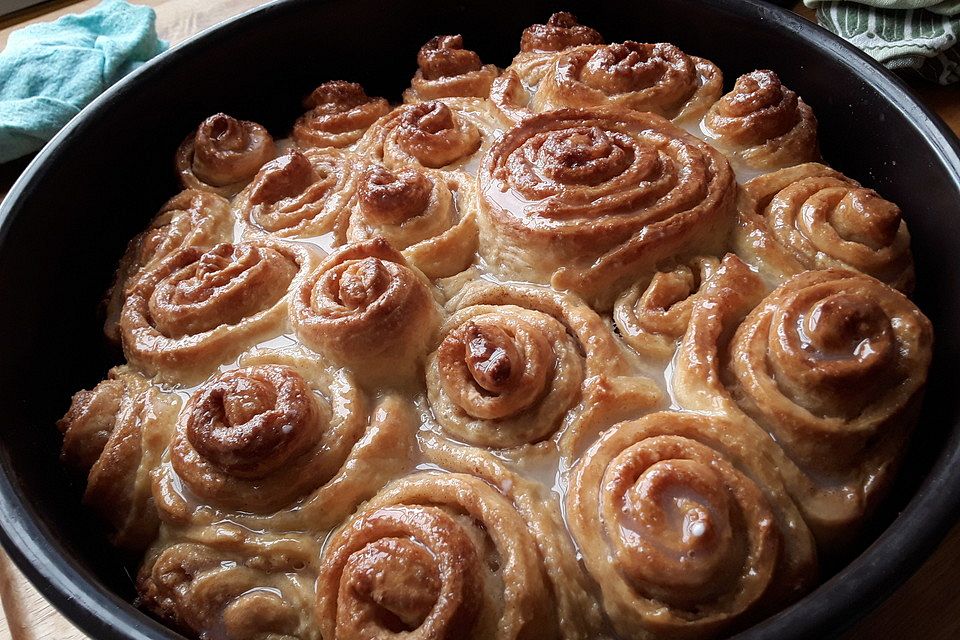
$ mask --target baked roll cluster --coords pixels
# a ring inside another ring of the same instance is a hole
[[[909,298],[915,279],[908,229],[895,202],[822,163],[813,109],[773,71],[761,69],[727,81],[714,63],[669,43],[613,42],[566,12],[523,30],[519,53],[502,69],[473,50],[469,35],[437,35],[411,57],[411,83],[396,105],[348,80],[330,79],[310,92],[289,132],[220,113],[202,122],[175,151],[175,169],[183,187],[127,246],[105,305],[105,336],[121,346],[125,359],[92,389],[78,392],[62,421],[63,461],[87,477],[85,498],[117,546],[141,557],[138,604],[188,635],[203,638],[640,639],[713,638],[736,632],[794,602],[817,584],[821,557],[841,557],[890,485],[916,420],[933,347],[931,323]]]

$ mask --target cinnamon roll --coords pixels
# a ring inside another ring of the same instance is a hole
[[[546,24],[534,24],[524,30],[521,39],[521,50],[501,76],[494,81],[491,87],[490,98],[501,114],[511,123],[515,123],[531,114],[530,102],[536,89],[558,52],[585,45],[601,45],[604,41],[600,33],[589,27],[579,24],[573,14],[566,12],[553,13]]]
[[[764,299],[765,285],[737,258],[730,254],[693,307],[690,324],[679,351],[674,376],[674,395],[683,408],[722,413],[761,433],[768,433],[765,456],[775,460],[787,486],[819,540],[824,543],[850,535],[887,487],[914,419],[931,357],[932,328],[928,319],[905,296],[871,277],[840,269],[804,272],[788,280]]]
[[[710,142],[733,158],[754,169],[773,169],[818,160],[820,156],[817,137],[817,122],[812,110],[796,93],[783,85],[775,72],[767,70],[758,70],[738,77],[733,90],[712,105],[702,121],[702,127]]]
[[[116,367],[110,371],[108,378],[89,391],[84,390],[74,394],[68,413],[56,424],[63,434],[62,460],[88,475],[84,502],[98,513],[110,526],[112,543],[127,550],[140,551],[147,547],[156,536],[159,522],[150,487],[151,474],[159,464],[161,455],[169,440],[180,404],[177,396],[163,392],[129,367]]]
[[[289,534],[282,536],[255,536],[232,525],[222,525],[214,532],[204,532],[154,549],[140,570],[137,583],[140,596],[137,603],[172,625],[201,637],[228,640],[256,640],[266,638],[281,638],[295,640],[320,640],[312,610],[318,551],[316,542],[305,536]]]
[[[264,166],[246,189],[239,194],[233,204],[234,210],[241,223],[244,237],[266,235],[294,238],[316,237],[332,232],[340,242],[345,231],[349,204],[355,193],[361,166],[357,156],[335,149],[308,149],[304,151],[292,150]]]
[[[652,112],[677,121],[699,120],[711,105],[721,97],[723,80],[720,70],[711,62],[685,53],[670,43],[651,44],[627,41],[622,43],[578,47],[558,55],[550,66],[531,101],[532,111],[539,112],[571,107],[614,106],[645,112]]]
[[[349,242],[360,242],[379,236],[388,241],[391,246],[401,251],[407,260],[430,278],[447,277],[463,271],[475,260],[478,242],[476,220],[477,197],[474,182],[461,172],[436,172],[412,166],[392,171],[378,164],[371,164],[361,175],[356,198],[352,206],[346,236]]]
[[[233,222],[229,202],[220,196],[211,193],[193,189],[188,189],[171,198],[154,218],[147,229],[130,241],[118,267],[114,281],[106,301],[106,319],[104,331],[109,339],[120,342],[119,318],[130,284],[136,280],[142,272],[156,265],[161,260],[177,250],[188,247],[208,248],[232,238]]]
[[[522,53],[557,52],[577,46],[603,43],[603,39],[599,32],[587,26],[579,24],[575,16],[569,12],[557,12],[552,14],[545,24],[535,24],[528,27],[522,32],[520,47]]]
[[[387,638],[401,633],[411,638],[493,638],[500,640],[520,638],[549,638],[557,636],[557,613],[535,540],[510,501],[485,481],[468,474],[420,473],[391,484],[369,502],[331,537],[323,553],[317,585],[317,617],[321,635],[328,640],[355,638]]]
[[[487,147],[498,124],[498,120],[484,100],[475,98],[448,98],[398,106],[372,126],[358,144],[358,151],[394,170],[411,164],[434,169],[462,169],[472,173],[480,150]]]
[[[800,597],[812,585],[817,572],[813,538],[776,476],[776,469],[752,447],[752,440],[720,417],[664,411],[618,425],[605,432],[574,468],[567,497],[567,521],[583,555],[584,564],[602,591],[604,609],[621,637],[668,638],[714,637],[723,631],[743,626],[764,612]]]
[[[667,268],[661,268],[651,276],[640,279],[617,299],[612,314],[619,334],[639,355],[665,362],[674,354],[678,341],[686,330],[693,302],[697,298],[702,287],[719,267],[719,260],[712,256],[698,256],[686,264],[680,264]]]
[[[463,37],[458,34],[437,36],[428,41],[419,51],[417,56],[418,68],[411,82],[411,87],[404,91],[404,101],[410,103],[449,97],[472,97],[485,98],[489,96],[491,84],[500,71],[492,64],[483,65],[477,53],[464,48]]]
[[[818,554],[833,566],[889,485],[915,421],[931,357],[931,324],[907,298],[915,280],[909,233],[897,206],[821,163],[813,111],[770,70],[743,74],[725,96],[719,68],[668,43],[611,43],[567,12],[524,30],[519,52],[505,70],[483,62],[460,35],[438,35],[419,48],[416,72],[396,107],[349,81],[325,81],[306,98],[287,140],[276,143],[262,126],[217,113],[180,145],[175,162],[185,187],[126,248],[107,305],[106,334],[119,338],[127,362],[92,390],[79,392],[61,422],[64,460],[87,474],[86,501],[104,518],[117,545],[146,555],[137,582],[141,605],[189,636],[209,640],[459,639],[482,640],[706,639],[736,633],[799,598],[815,584]]]
[[[909,233],[899,207],[840,173],[820,164],[809,163],[757,177],[744,185],[738,200],[739,217],[733,236],[734,251],[778,284],[788,277],[806,269],[821,269],[835,267],[853,269],[874,277],[907,294],[914,286],[914,272]]]
[[[309,110],[297,120],[293,127],[292,138],[299,149],[332,147],[343,148],[355,143],[374,122],[390,110],[387,100],[383,98],[370,98],[360,84],[339,80],[322,83],[304,100],[304,107]]]
[[[350,367],[366,385],[406,385],[417,375],[441,319],[441,311],[428,280],[383,239],[379,238],[346,246],[326,259],[316,271],[303,281],[294,293],[290,316],[297,335],[304,344],[341,366]]]
[[[663,402],[661,394],[648,378],[632,377],[616,342],[600,317],[570,294],[559,294],[539,288],[471,283],[451,303],[452,315],[442,328],[440,342],[428,359],[426,379],[428,404],[442,431],[457,440],[476,446],[500,449],[535,444],[557,436],[561,450],[568,456],[574,455],[579,441],[633,412],[634,416]]]
[[[223,113],[218,113],[204,120],[195,132],[186,138],[177,151],[175,161],[177,170],[184,188],[205,190],[226,197],[234,196],[247,184],[264,164],[276,156],[276,147],[273,139],[265,128],[254,122],[236,119]]]
[[[430,436],[420,442],[428,462],[450,472],[468,474],[482,479],[510,501],[536,542],[542,564],[554,597],[560,637],[570,640],[592,640],[599,637],[609,637],[609,626],[605,621],[592,584],[577,560],[577,553],[565,526],[558,497],[547,487],[509,468],[496,456],[476,448],[455,446]]]
[[[240,368],[214,376],[195,391],[183,410],[169,452],[169,462],[158,472],[153,491],[163,520],[175,524],[212,524],[225,517],[249,528],[322,532],[336,525],[389,480],[405,472],[410,467],[415,427],[411,411],[398,397],[385,396],[375,404],[361,391],[350,373],[322,361],[300,348],[281,350],[255,350],[239,358]]]
[[[287,293],[300,273],[307,274],[314,261],[311,253],[302,247],[264,240],[250,243],[220,244],[208,250],[190,247],[176,251],[142,276],[131,288],[121,314],[120,323],[124,353],[131,364],[152,375],[158,375],[170,381],[187,382],[202,380],[218,365],[236,356],[248,346],[261,339],[282,333],[287,312]]]
[[[502,277],[545,283],[577,291],[600,309],[610,309],[616,295],[637,278],[652,272],[660,261],[716,252],[722,246],[733,218],[736,187],[730,166],[719,152],[656,115],[603,108],[560,110],[531,117],[506,133],[488,152],[479,175],[480,203],[480,253],[489,267]]]

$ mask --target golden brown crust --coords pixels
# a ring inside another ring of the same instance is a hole
[[[411,87],[404,92],[404,101],[410,103],[449,97],[472,97],[485,98],[489,96],[491,84],[500,72],[493,64],[483,65],[476,52],[464,48],[462,36],[458,34],[437,36],[428,41],[420,50],[417,57],[418,69],[411,82]]]
[[[458,439],[474,445],[490,447],[506,447],[537,443],[557,432],[566,413],[578,402],[584,377],[576,343],[560,322],[548,315],[520,308],[502,307],[487,313],[483,307],[453,316],[443,340],[430,360],[427,376],[428,391],[434,413],[445,430]]]
[[[818,552],[834,561],[888,487],[916,418],[931,352],[931,324],[904,295],[914,284],[908,232],[895,205],[819,163],[814,113],[772,70],[748,73],[724,96],[719,68],[668,43],[610,43],[566,12],[523,31],[520,51],[505,70],[486,63],[456,35],[438,35],[419,49],[415,74],[396,107],[349,81],[324,82],[308,96],[287,140],[275,143],[263,126],[218,114],[205,121],[177,151],[177,168],[188,189],[172,199],[125,251],[107,306],[106,334],[120,337],[127,361],[92,390],[79,392],[59,425],[64,432],[63,459],[87,474],[86,500],[109,524],[115,543],[134,552],[148,548],[137,581],[140,604],[192,638],[229,640],[442,639],[487,640],[704,639],[737,632],[800,598],[815,583]]]
[[[565,12],[559,12],[553,14],[545,24],[534,24],[524,30],[521,39],[521,50],[514,58],[507,70],[513,77],[508,80],[511,84],[515,81],[521,82],[525,89],[535,88],[540,81],[557,54],[566,50],[585,45],[601,45],[605,42],[602,37],[596,30],[578,23],[575,15]],[[500,82],[499,78],[494,84],[494,89]],[[515,122],[520,118],[510,117]],[[529,97],[522,102],[529,103]],[[498,103],[492,92],[491,97]]]
[[[498,121],[485,100],[474,98],[447,98],[398,106],[372,126],[357,145],[357,151],[393,170],[412,164],[435,169],[472,169],[482,149],[487,149]]]
[[[427,460],[447,471],[472,475],[485,481],[510,501],[536,542],[542,563],[555,600],[560,637],[570,640],[589,640],[600,637],[609,637],[609,626],[604,618],[592,584],[577,559],[577,553],[564,523],[560,501],[554,492],[510,469],[496,456],[472,447],[454,446],[437,438],[427,437],[420,442]]]
[[[557,624],[555,607],[535,541],[510,501],[480,478],[464,474],[420,473],[389,485],[333,535],[324,552],[317,584],[317,618],[324,638],[385,637],[390,632],[405,631],[410,638],[528,639],[555,636]]]
[[[379,238],[346,246],[326,259],[294,292],[290,313],[291,320],[300,341],[340,366],[350,367],[367,385],[407,385],[416,377],[441,319],[441,311],[426,277],[412,266],[383,239]]]
[[[128,245],[124,255],[120,261],[114,281],[106,301],[106,319],[104,331],[109,339],[120,342],[119,318],[129,286],[145,271],[177,250],[188,247],[208,248],[232,238],[233,218],[231,214],[229,202],[221,196],[200,190],[188,189],[171,198],[161,209],[145,231],[137,235]]]
[[[620,296],[614,305],[613,318],[620,336],[641,356],[664,362],[674,355],[678,341],[686,331],[693,303],[704,285],[719,267],[719,260],[712,256],[699,256],[686,263],[658,269],[652,276],[640,279]]]
[[[522,32],[520,49],[522,53],[541,52],[556,52],[576,46],[591,44],[603,44],[603,39],[599,32],[587,26],[579,24],[575,16],[568,12],[557,12],[553,13],[545,24],[535,24],[528,27]]]
[[[108,378],[89,391],[81,391],[74,395],[69,411],[57,424],[64,436],[62,459],[88,475],[84,501],[110,525],[112,543],[130,551],[142,551],[156,538],[159,521],[150,488],[150,476],[159,464],[161,455],[170,439],[180,402],[175,395],[165,393],[128,367],[118,367],[111,370]]]
[[[224,243],[207,250],[190,247],[176,251],[144,274],[130,290],[121,315],[120,324],[125,355],[130,363],[152,375],[182,382],[202,380],[219,364],[230,359],[258,340],[281,333],[287,310],[287,293],[298,278],[309,272],[314,260],[310,252],[300,247],[273,241],[264,240],[237,244]]]
[[[200,635],[217,629],[220,637],[230,640],[260,640],[266,638],[279,638],[299,640],[320,640],[312,614],[318,547],[315,541],[303,535],[255,535],[234,525],[224,524],[216,528],[194,531],[152,549],[138,575],[138,604],[179,628]]]
[[[519,72],[514,67],[509,67],[492,83],[489,97],[490,101],[494,106],[505,124],[512,125],[531,115],[530,102],[534,91],[523,79]]]
[[[567,498],[568,523],[581,551],[588,571],[601,588],[605,610],[618,633],[625,637],[656,638],[690,638],[712,635],[756,618],[759,613],[798,597],[812,585],[817,571],[813,539],[776,476],[776,468],[755,454],[752,438],[721,418],[664,411],[618,425],[603,433],[574,469]]]
[[[337,240],[341,241],[346,227],[349,203],[354,196],[361,167],[359,158],[347,152],[330,148],[322,149],[292,150],[264,166],[249,185],[238,195],[233,204],[245,238],[266,235],[293,238],[315,237],[332,232]]]
[[[228,371],[205,383],[187,402],[171,452],[172,467],[189,489],[203,501],[256,512],[270,511],[289,504],[329,478],[345,457],[345,442],[356,438],[356,434],[347,434],[342,440],[328,429],[331,419],[331,407],[313,392],[308,383],[295,369],[279,365],[261,365]],[[321,452],[335,443],[342,450],[330,456],[334,464],[328,464]]]
[[[264,127],[254,122],[236,119],[223,113],[218,113],[204,120],[195,132],[186,138],[176,153],[176,166],[184,188],[202,190],[226,197],[231,197],[241,190],[253,177],[262,165],[275,157],[276,149],[273,139]]]
[[[817,122],[811,108],[791,90],[784,86],[774,71],[758,70],[739,77],[732,91],[726,94],[709,109],[703,120],[703,129],[712,143],[749,167],[757,169],[774,169],[819,160],[820,156],[817,135]]]
[[[908,230],[898,207],[855,181],[824,165],[809,163],[757,177],[744,185],[738,199],[739,214],[733,237],[733,250],[776,284],[805,269],[848,268],[874,276],[906,294],[912,290],[915,278]]]
[[[544,75],[559,52],[585,45],[600,45],[604,43],[602,36],[594,29],[579,24],[573,14],[566,12],[553,13],[545,24],[534,24],[524,30],[521,39],[521,50],[514,58],[511,64],[492,84],[490,94],[491,101],[508,124],[512,125],[531,114],[530,101]]]
[[[573,296],[531,287],[496,285],[475,282],[466,286],[448,305],[453,314],[441,329],[441,339],[428,360],[426,377],[427,397],[434,416],[445,434],[470,445],[499,449],[529,445],[552,439],[564,455],[572,458],[589,435],[629,415],[638,415],[664,402],[661,395],[649,379],[631,376],[623,355],[601,318]]]
[[[360,242],[379,236],[401,251],[406,259],[431,279],[451,276],[465,270],[476,258],[478,238],[476,222],[477,198],[474,180],[459,171],[439,172],[411,166],[391,171],[373,162],[363,172],[350,213],[346,236],[347,242]]]
[[[699,120],[711,105],[721,97],[723,80],[720,70],[711,62],[685,53],[670,43],[642,43],[628,41],[606,45],[588,45],[568,50],[556,56],[537,88],[530,105],[534,113],[563,108],[578,108],[598,106],[616,106],[643,112],[651,112],[676,121]]]
[[[723,413],[747,427],[770,433],[765,455],[776,461],[786,485],[821,543],[850,536],[887,487],[913,421],[931,357],[932,330],[929,321],[905,296],[868,276],[837,269],[799,273],[763,299],[764,285],[742,262],[730,255],[694,307],[689,328],[679,352],[673,388],[681,407]]]
[[[720,153],[656,115],[598,108],[556,111],[531,117],[506,133],[486,157],[480,175],[480,251],[490,268],[503,277],[546,283],[575,290],[601,309],[611,308],[615,296],[633,280],[653,270],[659,261],[715,251],[723,242],[733,216],[735,185],[729,165]]]
[[[390,480],[405,473],[411,467],[415,422],[407,402],[387,393],[375,403],[359,388],[353,376],[299,347],[280,350],[256,349],[239,358],[240,368],[213,378],[196,391],[182,413],[169,454],[169,462],[157,473],[153,490],[162,519],[172,525],[211,525],[225,518],[254,530],[325,532],[337,524]]]
[[[374,122],[390,110],[389,104],[386,99],[368,96],[360,84],[339,80],[326,82],[318,86],[304,101],[304,108],[309,110],[297,120],[293,127],[292,138],[299,149],[332,147],[343,148],[355,143]]]

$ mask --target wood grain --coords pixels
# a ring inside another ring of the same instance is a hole
[[[79,631],[53,608],[45,600],[16,568],[5,553],[0,551],[0,616],[0,638],[8,638],[12,640],[85,640],[86,636]]]
[[[843,636],[843,640],[874,640],[878,638],[896,638],[900,640],[954,640],[960,637],[960,590],[957,577],[960,573],[960,525],[958,525],[917,573],[913,576],[888,600]],[[4,552],[0,552],[0,639],[21,640],[85,640],[85,636],[55,611],[13,565]],[[174,45],[202,30],[260,4],[258,0],[140,0],[156,9],[158,33]],[[10,30],[27,24],[85,10],[97,4],[97,0],[70,1],[60,0],[0,20],[0,47],[5,46]],[[910,83],[917,95],[940,115],[956,132],[960,134],[960,90],[915,82]],[[26,163],[15,162],[0,166],[0,195],[4,194]],[[798,4],[797,12],[812,20],[811,11]]]

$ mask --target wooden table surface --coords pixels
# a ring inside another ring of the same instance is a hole
[[[900,640],[954,640],[960,637],[960,523],[951,532],[931,558],[888,600],[845,635],[843,640],[872,640],[880,638],[896,638]],[[0,638],[16,640],[86,640],[85,636],[62,617],[36,592],[4,553],[0,552]],[[197,32],[259,4],[260,0],[136,0],[156,8],[158,34],[174,45]],[[57,0],[0,20],[0,48],[5,46],[10,30],[26,24],[85,10],[96,5],[99,0]],[[960,135],[960,89],[939,87],[918,80],[910,82],[914,91]],[[14,162],[0,168],[0,195],[4,194],[25,164]],[[795,11],[813,20],[812,13],[798,4]]]

